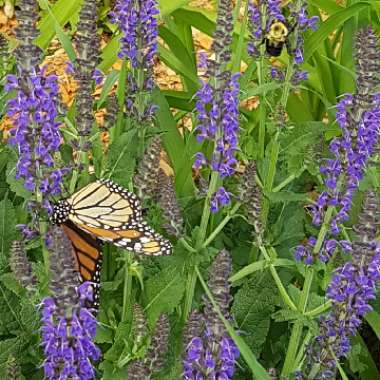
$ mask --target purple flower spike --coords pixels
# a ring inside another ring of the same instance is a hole
[[[282,13],[280,8],[281,2],[280,0],[267,0],[268,8],[269,22],[270,20],[269,26],[272,21],[277,20],[284,22],[286,21],[284,16]]]
[[[184,334],[184,343],[185,353],[183,363],[183,379],[188,380],[211,379],[228,380],[232,379],[235,372],[235,365],[240,353],[234,342],[229,336],[225,330],[224,326],[209,301],[204,299],[205,308],[202,314],[196,311],[192,312],[189,317],[186,330]],[[228,278],[231,272],[231,259],[230,254],[225,250],[220,251],[210,269],[208,285],[220,308],[225,317],[229,319],[229,305],[232,298],[229,293],[230,287],[228,282]]]
[[[100,349],[93,343],[96,333],[97,323],[93,310],[90,306],[94,300],[93,283],[87,282],[80,284],[73,257],[66,254],[71,248],[71,243],[60,227],[54,227],[51,232],[51,244],[50,248],[52,263],[50,289],[52,293],[52,297],[46,297],[42,302],[42,325],[41,329],[42,343],[45,359],[43,366],[46,379],[56,380],[70,378],[91,380],[96,376],[92,363],[100,358]]]
[[[153,77],[153,61],[158,49],[158,25],[157,16],[159,12],[156,0],[117,0],[113,12],[110,13],[111,18],[111,22],[117,24],[122,34],[120,50],[118,54],[120,58],[128,58],[133,69],[137,69],[145,74],[142,81],[133,74],[129,73],[126,87],[126,102],[127,114],[132,118],[140,125],[152,122],[156,108],[148,100],[141,110],[142,104],[137,105],[136,100],[139,93],[149,93],[154,89],[155,83]]]

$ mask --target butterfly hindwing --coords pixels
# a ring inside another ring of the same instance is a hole
[[[65,233],[71,241],[73,249],[72,253],[74,257],[77,271],[80,276],[82,282],[88,281],[93,284],[94,296],[93,306],[97,307],[99,302],[100,274],[102,259],[101,243],[96,238],[80,229],[73,223],[68,221],[61,226]]]
[[[119,247],[135,252],[153,256],[170,254],[172,247],[170,242],[155,231],[144,222],[124,226],[124,228],[119,230],[106,230],[84,225],[79,225],[78,227],[104,241],[109,242]]]

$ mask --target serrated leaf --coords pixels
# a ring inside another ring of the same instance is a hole
[[[108,343],[112,343],[113,341],[113,330],[104,325],[98,325],[96,333],[96,338],[95,336],[94,342],[98,344]]]
[[[127,188],[129,184],[131,178],[135,167],[135,162],[136,144],[134,140],[136,134],[136,130],[132,130],[122,134],[115,142],[111,144],[108,154],[108,177],[118,183],[118,184]]]
[[[99,366],[100,370],[102,370],[102,380],[123,380],[127,379],[127,368],[118,368],[111,362],[107,360],[104,360]]]
[[[267,335],[269,330],[271,315],[274,309],[277,296],[276,288],[270,276],[266,273],[255,273],[248,283],[247,281],[236,294],[232,308],[232,313],[245,340],[256,356],[260,354]]]
[[[40,315],[36,308],[36,306],[27,300],[23,300],[21,304],[20,317],[21,322],[24,327],[29,331],[33,333],[34,333],[38,330],[40,323]]]
[[[20,297],[21,295],[25,294],[25,290],[17,280],[14,276],[13,273],[5,273],[0,276],[1,283],[2,282],[7,289],[11,291],[16,295]]]
[[[5,199],[0,202],[0,268],[5,266],[8,254],[12,240],[14,240],[16,235],[16,231],[15,227],[16,223],[16,219],[14,207],[12,203],[9,199]]]
[[[27,345],[28,342],[26,340],[23,336],[17,336],[19,337],[7,339],[2,341],[0,341],[0,365],[5,363],[8,359],[10,355],[14,356],[15,357],[20,357],[20,355]]]
[[[147,315],[151,327],[155,322],[161,313],[171,313],[174,308],[180,303],[185,289],[185,280],[178,271],[177,267],[170,267],[164,269],[154,276],[148,279],[145,284],[144,310]]]
[[[20,308],[19,299],[12,293],[8,290],[0,283],[0,336],[9,334],[14,331],[15,331],[21,327],[21,322],[18,318]]]

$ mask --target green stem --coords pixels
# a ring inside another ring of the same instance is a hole
[[[40,236],[42,251],[43,259],[44,263],[45,271],[49,276],[50,260],[50,256],[49,252],[46,248],[45,241],[44,237],[45,237],[47,230],[47,224],[45,221],[41,221],[39,222]]]
[[[125,95],[125,90],[127,74],[127,63],[124,59],[122,65],[120,72],[119,79],[118,78],[117,96],[119,109],[117,117],[116,125],[110,129],[110,142],[111,144],[123,133],[124,119]]]
[[[330,300],[323,304],[305,313],[304,315],[311,318],[321,314],[325,312],[330,309],[332,305],[332,301]]]
[[[268,169],[264,183],[264,193],[269,194],[272,190],[273,185],[276,172],[276,168],[278,159],[279,151],[280,146],[278,141],[279,133],[278,131],[273,139],[271,148],[269,165]],[[262,211],[261,216],[264,227],[266,224],[270,206],[269,200],[266,196],[263,200]]]
[[[294,69],[293,68],[293,61],[290,57],[288,58],[292,60],[291,61],[287,67],[287,69],[284,83],[283,90],[280,101],[280,105],[281,105],[283,109],[286,109],[287,102],[290,92],[291,87],[291,83],[290,81],[293,74]]]
[[[285,360],[284,365],[282,372],[282,376],[286,375],[293,371],[294,367],[295,359],[299,345],[300,340],[303,328],[303,321],[299,321],[294,324],[292,331],[288,349]],[[301,294],[298,309],[304,316],[306,313],[306,309],[309,295],[314,275],[314,269],[311,267],[307,267],[304,285]],[[324,241],[326,234],[328,230],[334,207],[333,206],[329,206],[326,211],[323,223],[319,232],[316,243],[313,250],[313,254],[317,254],[320,250]]]
[[[299,176],[305,169],[305,167],[302,167],[297,174],[292,174],[283,181],[278,185],[272,189],[272,191],[273,193],[278,192],[280,191],[295,179],[299,177]]]
[[[222,230],[225,226],[233,217],[239,209],[241,205],[240,201],[235,203],[235,204],[229,212],[213,231],[204,242],[200,249],[203,249],[207,247],[216,237]]]
[[[192,253],[196,253],[197,251],[188,243],[184,237],[181,237],[179,240],[182,244],[188,251]]]
[[[260,110],[259,121],[258,144],[258,158],[263,160],[265,153],[265,146],[266,124],[266,91],[264,91],[260,99]],[[259,86],[264,86],[266,79],[266,71],[267,67],[266,60],[266,48],[264,43],[260,47],[260,60],[258,63],[258,82]],[[266,6],[263,1],[261,8],[262,22],[262,30],[266,30],[266,13]]]
[[[73,194],[75,191],[76,186],[78,178],[78,171],[75,169],[74,168],[73,173],[70,181],[69,190],[70,194]]]
[[[129,273],[129,268],[132,260],[131,253],[125,252],[126,258],[125,256],[124,273],[124,279],[123,300],[123,305],[121,321],[123,322],[127,320],[129,316],[130,312],[130,302],[131,298],[132,282],[132,276],[130,272]]]
[[[292,331],[287,352],[282,370],[281,377],[284,377],[289,374],[294,370],[295,363],[295,359],[297,354],[300,340],[302,334],[303,326],[303,321],[297,321],[294,325]],[[314,275],[314,269],[308,266],[303,289],[301,293],[298,309],[303,315],[305,311],[307,306],[309,294],[313,279]]]
[[[204,204],[204,206],[201,220],[200,227],[195,248],[198,252],[202,246],[206,236],[207,232],[207,228],[211,211],[210,210],[210,203],[212,195],[215,193],[219,176],[218,172],[212,171],[210,183]]]
[[[186,292],[184,309],[183,314],[183,321],[186,322],[189,314],[192,308],[193,297],[194,295],[196,283],[196,279],[197,275],[196,276],[195,266],[192,266],[190,270],[189,271],[186,284]]]
[[[216,190],[217,185],[219,176],[219,173],[213,171],[211,174],[211,178],[210,183],[207,194],[205,199],[203,211],[199,230],[195,247],[195,251],[198,252],[201,250],[207,233],[207,228],[210,216],[210,201],[212,196]],[[185,300],[184,311],[183,316],[183,320],[186,321],[191,309],[194,294],[196,283],[196,278],[197,276],[194,265],[189,271],[187,281]]]
[[[260,250],[262,253],[265,259],[268,264],[269,269],[278,289],[284,301],[289,307],[291,309],[295,311],[298,309],[287,292],[279,276],[275,267],[272,263],[271,257],[269,255],[265,247],[264,246],[260,246]]]

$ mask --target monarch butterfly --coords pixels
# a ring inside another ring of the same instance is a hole
[[[171,243],[156,232],[142,219],[142,212],[140,202],[136,195],[124,189],[110,180],[101,179],[86,186],[66,199],[60,201],[54,205],[51,219],[54,224],[61,225],[65,232],[72,241],[73,250],[78,267],[78,271],[84,281],[91,281],[97,284],[99,280],[99,276],[101,261],[101,246],[99,240],[111,243],[128,250],[153,256],[170,254],[172,249]]]

